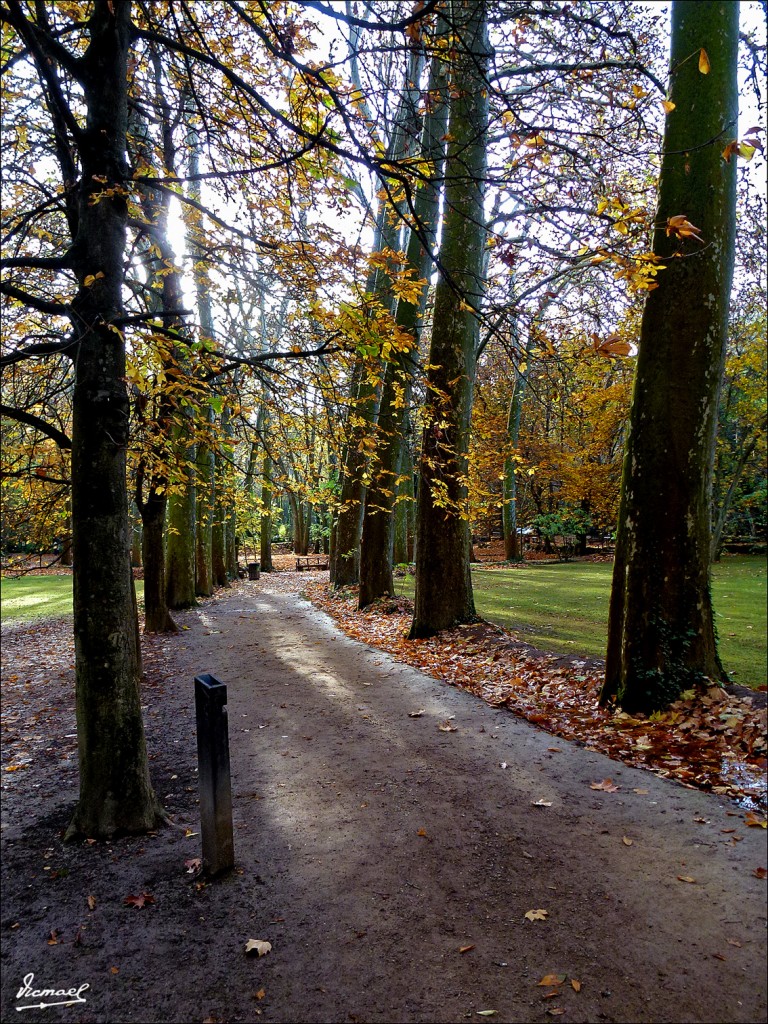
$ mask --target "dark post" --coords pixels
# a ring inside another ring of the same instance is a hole
[[[211,876],[232,868],[234,859],[230,759],[228,738],[227,687],[210,674],[202,674],[194,679],[196,709],[203,871]]]

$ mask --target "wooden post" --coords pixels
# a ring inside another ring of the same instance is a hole
[[[203,871],[211,876],[232,868],[234,864],[231,777],[228,735],[227,687],[210,674],[195,677],[195,694],[198,752]]]

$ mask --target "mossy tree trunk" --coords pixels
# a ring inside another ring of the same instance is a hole
[[[479,310],[483,292],[483,253],[485,240],[483,198],[486,173],[486,137],[488,121],[488,88],[486,73],[490,52],[486,27],[486,4],[480,0],[458,0],[453,6],[453,25],[456,41],[451,60],[449,93],[451,97],[446,173],[445,208],[435,300],[427,382],[427,404],[419,466],[416,542],[416,586],[411,638],[428,636],[458,623],[470,621],[476,617],[470,571],[470,532],[465,512],[467,455],[475,373]]]
[[[739,4],[714,0],[672,4],[671,80],[670,99],[676,106],[667,118],[653,249],[665,266],[645,304],[624,471],[610,609],[606,675],[600,703],[615,698],[626,712],[651,712],[674,701],[683,690],[705,678],[726,679],[717,651],[710,594],[710,525],[712,473],[718,401],[727,337],[727,321],[734,255],[736,167],[721,155],[727,143],[736,137],[738,108],[737,65]],[[701,231],[701,241],[666,232],[669,219],[683,217]],[[703,74],[698,61],[705,50],[712,70]]]

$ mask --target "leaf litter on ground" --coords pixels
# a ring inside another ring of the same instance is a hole
[[[763,813],[768,805],[765,776],[768,759],[766,708],[715,685],[699,695],[689,691],[663,713],[630,715],[614,707],[603,708],[597,704],[602,681],[602,664],[593,659],[568,658],[536,651],[496,625],[484,622],[445,631],[429,639],[407,640],[413,605],[407,598],[386,599],[358,612],[354,587],[331,592],[323,579],[306,580],[302,589],[309,599],[333,617],[348,636],[382,650],[434,677],[474,693],[493,707],[502,707],[564,739],[580,741],[590,748],[631,766],[643,768],[688,786],[725,795]],[[608,779],[591,787],[614,793],[615,789]],[[755,816],[755,826],[765,819]]]

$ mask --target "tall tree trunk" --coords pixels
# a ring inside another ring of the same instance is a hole
[[[148,496],[140,502],[143,527],[142,534],[142,555],[145,568],[144,582],[145,633],[160,633],[177,632],[177,627],[171,615],[166,601],[165,588],[165,522],[167,502],[165,487],[155,481],[150,484]],[[136,491],[142,489],[140,473]]]
[[[475,372],[478,321],[476,312],[481,306],[483,289],[482,272],[485,235],[483,201],[486,160],[485,146],[488,121],[488,89],[486,73],[490,52],[486,29],[485,0],[456,0],[452,27],[458,38],[451,69],[449,142],[446,165],[445,214],[440,252],[440,273],[437,282],[427,382],[427,405],[419,467],[416,551],[416,587],[411,638],[424,637],[475,617],[469,559],[470,533],[463,507],[466,495],[467,454]]]
[[[672,3],[671,100],[676,107],[667,117],[653,250],[666,265],[645,304],[624,471],[610,609],[606,676],[600,703],[616,697],[623,710],[649,712],[666,706],[685,689],[705,678],[726,679],[717,651],[710,594],[710,538],[711,488],[718,401],[726,348],[728,307],[734,256],[736,167],[721,156],[725,144],[736,135],[738,107],[737,78],[739,4],[701,0]],[[678,237],[668,219],[683,217],[701,231],[701,242]],[[706,75],[699,70],[699,54],[706,51],[712,69]]]
[[[73,593],[80,793],[67,836],[107,837],[121,831],[138,832],[153,828],[162,820],[162,811],[151,786],[140,705],[141,664],[135,594],[130,563],[130,538],[126,467],[129,419],[124,339],[120,329],[110,327],[122,314],[123,256],[128,205],[119,193],[129,172],[125,162],[127,123],[127,57],[131,36],[131,4],[95,0],[88,25],[90,40],[79,66],[87,121],[81,137],[82,176],[79,188],[78,229],[72,250],[79,287],[74,303],[77,352],[73,400],[72,497],[74,577]],[[107,186],[118,190],[114,198],[93,198]]]
[[[359,607],[363,608],[380,596],[392,593],[395,529],[394,513],[399,481],[412,388],[412,382],[427,288],[426,281],[420,297],[416,302],[398,300],[395,318],[398,326],[414,338],[413,351],[395,356],[386,364],[377,423],[378,447],[365,497],[360,557]],[[433,263],[432,255],[436,234],[440,187],[443,172],[448,109],[442,93],[445,74],[443,62],[435,55],[432,62],[427,92],[429,103],[422,130],[421,155],[433,167],[433,180],[422,184],[415,196],[414,216],[420,230],[410,232],[407,250],[407,265],[416,281],[428,277]]]
[[[265,452],[262,462],[262,480],[261,493],[262,513],[260,523],[260,563],[262,572],[272,572],[273,568],[271,543],[272,539],[272,519],[271,514],[273,486],[272,481],[272,463],[269,455]]]
[[[196,604],[195,589],[196,539],[196,499],[194,462],[195,456],[194,445],[188,444],[192,429],[191,418],[184,415],[182,423],[175,426],[173,432],[177,463],[176,480],[168,501],[168,512],[166,588],[168,605],[173,609],[182,609],[192,607]]]

